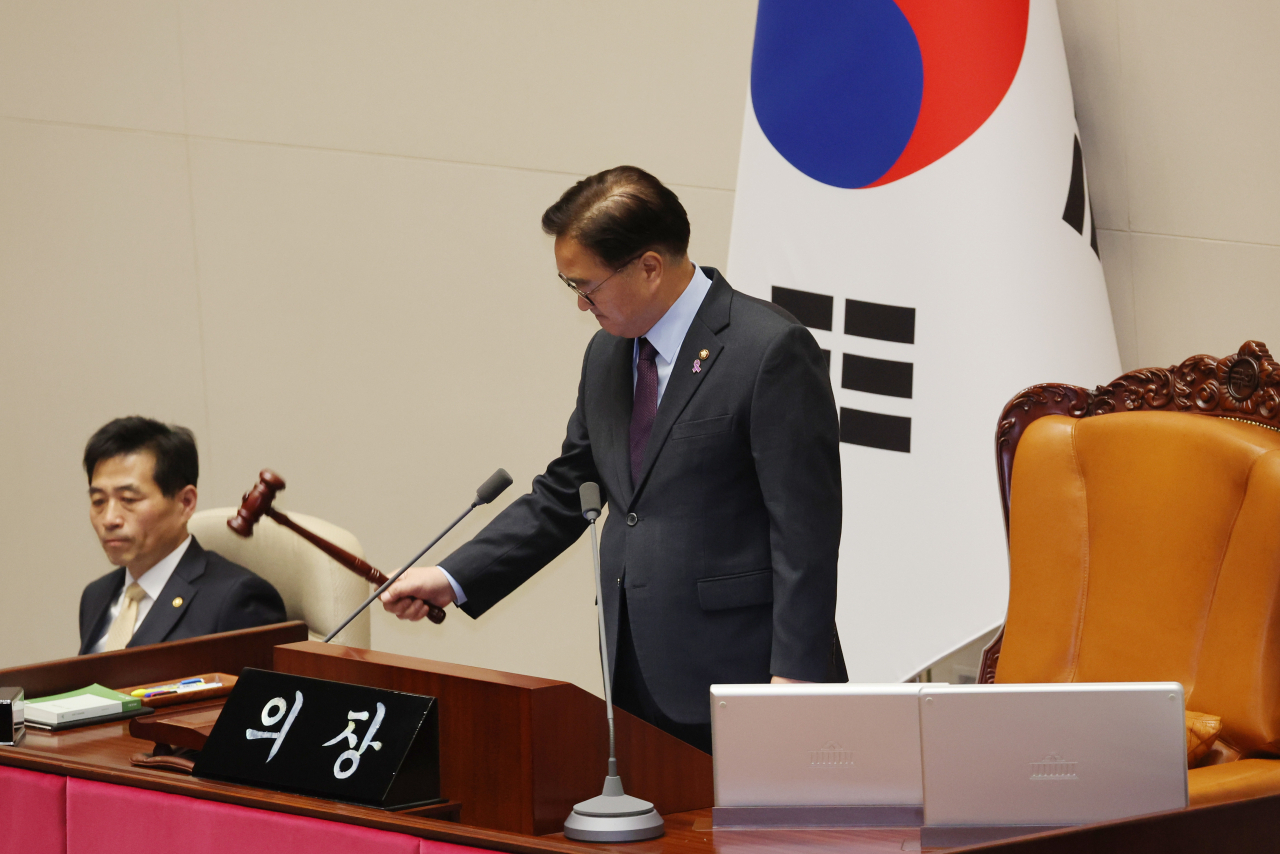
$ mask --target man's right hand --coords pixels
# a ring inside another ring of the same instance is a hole
[[[427,614],[429,603],[442,608],[455,601],[454,591],[443,571],[438,566],[428,567],[415,567],[408,570],[380,596],[385,610],[394,614],[400,619],[414,621],[422,620]]]

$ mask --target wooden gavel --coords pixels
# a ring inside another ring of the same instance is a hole
[[[246,538],[252,536],[253,528],[262,517],[266,516],[303,537],[344,567],[379,587],[387,582],[388,577],[367,562],[293,522],[287,515],[272,506],[277,493],[285,488],[285,481],[280,475],[269,469],[263,469],[260,473],[260,480],[244,496],[236,515],[228,520],[227,525],[235,534]],[[437,624],[443,623],[447,613],[436,605],[428,603],[428,619]]]

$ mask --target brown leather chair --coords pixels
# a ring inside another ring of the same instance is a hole
[[[1198,355],[1173,368],[1133,371],[1092,392],[1075,386],[1041,385],[1023,391],[1006,406],[997,430],[997,459],[1009,541],[1011,576],[1006,626],[984,655],[981,681],[1016,682],[1178,681],[1184,686],[1188,710],[1221,716],[1222,730],[1215,749],[1190,772],[1191,803],[1198,805],[1280,793],[1280,366],[1258,341],[1221,360]]]

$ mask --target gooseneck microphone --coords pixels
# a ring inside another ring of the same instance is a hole
[[[343,629],[420,559],[473,510],[477,507],[491,502],[514,482],[505,469],[500,468],[477,489],[475,499],[466,510],[448,525],[441,533],[400,569],[391,576],[332,632],[323,639],[327,644]]]
[[[602,504],[599,486],[593,482],[586,482],[580,487],[579,492],[583,516],[590,522],[596,598],[598,605],[598,629],[601,657],[601,662],[609,662],[603,612],[601,568],[596,531],[596,521],[601,514]],[[604,667],[603,678],[609,734],[609,753],[608,776],[617,778],[615,728],[611,690],[611,678],[608,668]]]
[[[477,488],[475,500],[467,512],[476,507],[490,503],[494,500],[514,482],[505,469],[499,468],[484,482]]]
[[[628,842],[655,838],[663,835],[666,824],[650,802],[625,794],[617,768],[615,730],[602,592],[601,565],[596,526],[602,507],[599,486],[592,481],[581,485],[579,492],[582,514],[590,523],[600,648],[609,736],[608,770],[601,795],[576,804],[564,824],[565,837],[578,841],[599,842]]]

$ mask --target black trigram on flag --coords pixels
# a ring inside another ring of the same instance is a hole
[[[1098,247],[1096,225],[1087,191],[1081,145],[1077,135],[1074,140],[1072,169],[1067,198],[1062,219],[1083,236],[1086,210],[1088,210],[1090,230],[1090,245],[1096,256],[1099,252]]]
[[[909,399],[913,396],[913,363],[874,358],[853,354],[841,353],[841,388],[874,394]],[[844,335],[913,344],[915,339],[915,308],[904,307],[847,299],[844,303]],[[911,418],[840,407],[840,437],[842,442],[891,451],[910,453]],[[772,290],[772,302],[789,312],[808,328],[833,332],[835,301],[833,296],[774,286]],[[824,350],[830,364],[831,352]]]

